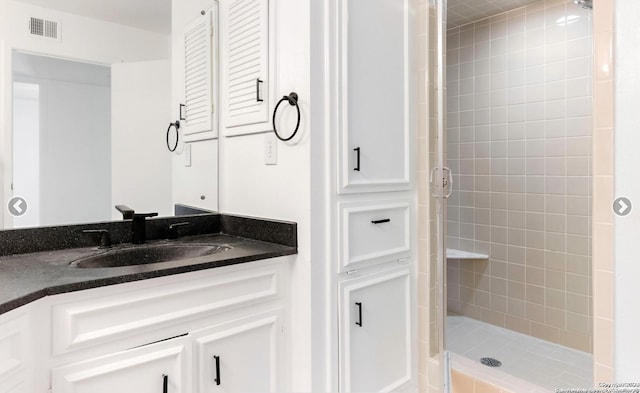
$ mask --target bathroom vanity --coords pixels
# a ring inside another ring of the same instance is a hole
[[[44,240],[34,248],[47,248],[57,244],[60,249],[9,255],[0,258],[0,392],[155,392],[280,391],[286,388],[282,375],[288,329],[286,267],[297,252],[296,224],[212,214],[199,216],[149,220],[149,234],[161,232],[171,222],[192,221],[197,223],[177,240],[156,239],[137,246],[117,242],[131,221],[2,232],[2,244],[20,247],[6,238],[19,236],[26,241],[37,232]],[[211,254],[161,262],[112,267],[79,267],[79,260],[105,260],[104,255],[126,252],[132,248],[190,247],[216,244],[220,249]],[[114,245],[110,250],[90,247],[61,248],[62,244],[78,245],[87,241],[85,236],[73,237],[87,228],[108,226],[114,234]],[[65,241],[51,242],[56,234],[67,236]],[[193,233],[206,228],[209,233]]]

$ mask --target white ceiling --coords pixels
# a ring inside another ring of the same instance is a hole
[[[75,14],[152,31],[167,34],[171,33],[171,0],[17,0],[23,2],[28,3],[47,8]]]
[[[452,28],[492,16],[540,1],[541,0],[448,0],[447,5],[447,28]]]

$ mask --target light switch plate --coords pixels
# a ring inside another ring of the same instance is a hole
[[[264,153],[265,159],[265,165],[277,165],[277,150],[278,146],[276,137],[272,134],[265,134],[265,149]]]

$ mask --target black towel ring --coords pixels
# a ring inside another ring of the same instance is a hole
[[[284,96],[280,100],[275,107],[273,114],[272,120],[273,130],[275,134],[278,139],[284,142],[288,141],[295,137],[298,131],[300,124],[301,116],[300,109],[298,103],[298,96],[296,92],[291,92],[288,96]],[[276,118],[276,114],[279,106],[283,101],[287,101],[291,106],[295,106],[297,110],[297,123],[294,131],[289,137],[285,138],[281,137],[279,134],[275,124]]]
[[[175,123],[170,123],[166,133],[166,139],[167,147],[170,152],[174,152],[177,148],[179,141],[179,135],[180,121],[178,120],[177,119]],[[172,149],[170,145],[169,137],[170,133],[172,127],[175,127],[176,131],[176,139],[175,144]]]

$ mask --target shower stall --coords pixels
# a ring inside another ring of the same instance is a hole
[[[421,271],[422,284],[430,305],[423,311],[428,330],[419,337],[429,351],[421,368],[430,378],[427,386],[434,391],[433,377],[456,393],[456,378],[462,374],[510,392],[548,392],[558,388],[584,388],[593,386],[591,227],[592,181],[592,2],[588,0],[510,0],[506,1],[432,0],[425,3],[425,124],[422,129],[428,159],[425,179],[419,204],[428,218],[428,233],[421,237],[431,251]]]

